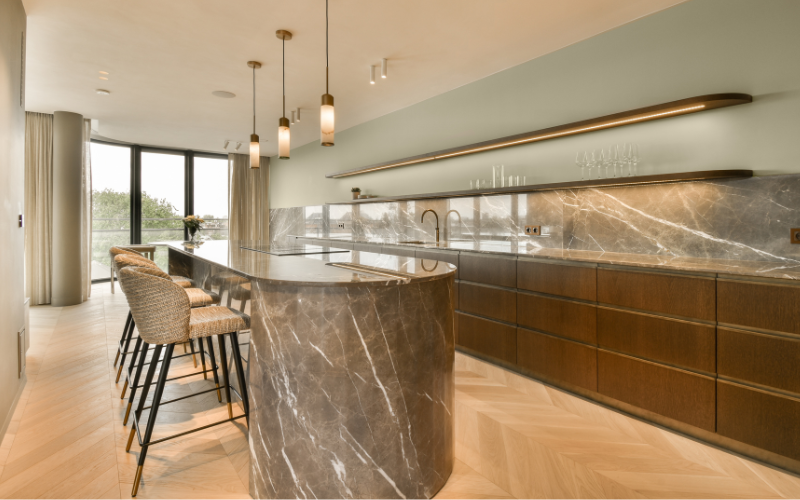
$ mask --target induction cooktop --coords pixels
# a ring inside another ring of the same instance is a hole
[[[264,244],[253,244],[251,245],[242,245],[240,248],[247,250],[259,252],[277,256],[289,256],[338,253],[346,253],[351,251],[346,249],[336,249],[315,245],[302,245],[283,247],[277,247]]]

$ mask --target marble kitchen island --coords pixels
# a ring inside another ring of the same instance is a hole
[[[446,483],[454,464],[454,265],[443,262],[363,252],[324,253],[327,248],[300,244],[293,250],[272,248],[257,242],[209,241],[192,249],[179,242],[168,243],[170,273],[189,276],[200,286],[225,292],[249,290],[251,329],[248,370],[250,414],[249,422],[251,459],[250,492],[254,498],[430,498]]]

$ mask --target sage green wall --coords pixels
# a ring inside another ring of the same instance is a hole
[[[19,228],[17,220],[23,205],[24,177],[24,138],[25,112],[20,103],[20,83],[22,34],[26,28],[26,16],[21,0],[0,0],[0,285],[0,367],[0,441],[5,432],[14,406],[26,379],[18,379],[17,333],[24,325],[23,305],[24,301],[23,260],[24,248],[23,229]]]
[[[292,150],[292,159],[271,162],[271,208],[318,204],[349,199],[351,186],[360,186],[365,193],[388,195],[467,189],[471,178],[490,178],[492,164],[504,164],[507,174],[527,175],[528,184],[580,179],[580,171],[574,164],[575,152],[623,142],[638,142],[645,161],[639,174],[749,167],[761,175],[800,172],[800,151],[795,146],[800,137],[800,65],[796,56],[800,46],[800,0],[693,0],[337,134],[335,148],[321,148],[317,142]],[[324,178],[325,173],[348,169],[698,95],[739,91],[755,96],[751,104],[523,146],[337,180]]]

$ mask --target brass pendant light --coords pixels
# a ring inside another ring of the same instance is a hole
[[[278,142],[279,148],[279,159],[290,159],[290,125],[289,121],[286,117],[285,104],[285,40],[291,40],[292,35],[289,31],[283,30],[276,31],[276,37],[282,40],[283,60],[283,115],[279,120]]]
[[[321,145],[327,147],[334,146],[335,117],[334,108],[334,100],[333,96],[329,94],[328,69],[328,0],[326,0],[326,93],[322,95],[321,102]]]
[[[255,88],[255,70],[262,66],[260,62],[254,61],[248,61],[247,66],[253,69],[253,132],[250,139],[250,168],[255,169],[260,168],[260,150],[259,137],[256,133],[256,110],[255,97],[256,93]]]

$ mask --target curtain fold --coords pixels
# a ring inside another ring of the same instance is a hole
[[[26,112],[25,174],[25,260],[26,292],[31,300],[30,305],[49,304],[51,299],[52,247],[52,210],[53,188],[52,182],[53,174],[52,152],[53,138],[53,115],[47,114]]]
[[[231,153],[228,158],[229,172],[229,240],[254,240],[269,241],[269,174],[270,158],[261,156],[261,167],[257,169],[250,169],[249,155]]]
[[[92,251],[92,188],[91,165],[91,119],[84,119],[83,130],[81,201],[81,271],[82,301],[87,301],[91,294],[91,273]]]

